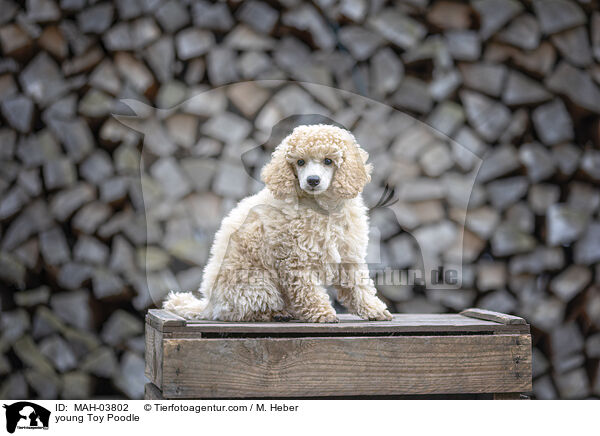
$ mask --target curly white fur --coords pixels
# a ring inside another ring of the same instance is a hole
[[[215,237],[200,289],[204,297],[199,300],[190,293],[171,292],[164,303],[164,308],[186,318],[241,321],[267,321],[292,317],[311,322],[337,322],[336,315],[324,287],[331,285],[337,289],[340,302],[364,319],[389,320],[391,316],[383,302],[378,298],[365,261],[368,238],[368,216],[360,192],[370,178],[371,167],[365,163],[369,155],[362,150],[348,131],[329,125],[298,126],[275,150],[271,160],[263,169],[262,176],[267,188],[241,201],[224,220]],[[313,195],[300,188],[295,164],[299,159],[321,161],[331,159],[335,165],[333,179],[326,190]]]

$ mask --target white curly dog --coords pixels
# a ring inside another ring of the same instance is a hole
[[[324,286],[333,286],[337,289],[338,299],[351,312],[367,320],[390,320],[392,316],[378,296],[365,261],[368,239],[368,215],[360,192],[370,180],[371,165],[366,164],[368,154],[360,148],[352,134],[346,130],[330,125],[319,124],[298,127],[277,146],[261,175],[266,187],[258,193],[242,200],[223,221],[215,237],[200,289],[202,300],[187,292],[171,292],[164,303],[164,308],[186,318],[237,321],[261,321],[298,319],[309,322],[338,322],[336,314]]]

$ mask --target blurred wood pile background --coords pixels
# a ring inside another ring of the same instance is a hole
[[[532,325],[534,349],[534,396],[543,399],[600,397],[600,6],[597,0],[475,0],[471,2],[415,0],[387,1],[345,0],[216,2],[184,0],[93,1],[89,0],[0,1],[0,398],[36,398],[143,397],[143,314],[168,289],[196,289],[216,227],[239,199],[263,187],[256,177],[273,146],[272,127],[284,118],[301,114],[322,114],[352,130],[377,168],[365,195],[368,205],[376,204],[386,183],[396,188],[397,204],[372,211],[372,258],[378,265],[420,269],[426,252],[443,266],[462,265],[461,290],[425,290],[422,286],[388,285],[378,289],[395,312],[454,312],[473,306],[520,315]],[[112,114],[133,115],[138,117],[118,121]]]

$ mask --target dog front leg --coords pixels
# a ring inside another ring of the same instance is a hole
[[[286,290],[289,303],[296,316],[301,320],[309,322],[330,323],[339,322],[335,311],[332,307],[325,289],[321,286],[302,273],[287,272],[287,283],[283,286]]]
[[[377,297],[373,281],[369,276],[368,269],[359,265],[342,265],[340,283],[335,286],[338,292],[338,299],[348,310],[364,319],[371,320],[391,320],[393,315],[388,311],[384,302]]]

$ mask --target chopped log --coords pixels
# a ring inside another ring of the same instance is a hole
[[[483,183],[495,179],[512,172],[520,167],[519,157],[517,151],[513,146],[507,145],[499,146],[484,157],[478,176],[478,180]]]
[[[580,213],[580,211],[564,204],[557,204],[551,206],[547,213],[547,242],[552,246],[571,242],[577,239],[580,234],[584,231],[587,224],[587,216]]]
[[[522,11],[523,7],[521,3],[515,0],[479,0],[473,4],[473,6],[480,16],[481,24],[479,32],[483,39],[487,39],[502,27],[510,20]]]
[[[478,133],[486,140],[493,141],[498,138],[510,121],[510,111],[503,105],[480,94],[471,91],[463,90],[460,94],[461,99],[465,107],[465,111],[469,122]]]
[[[439,1],[441,2],[436,2],[428,9],[427,16],[427,20],[436,27],[443,29],[465,29],[470,28],[474,18],[474,12],[470,5],[447,1]]]
[[[162,28],[168,32],[173,33],[188,24],[189,20],[189,15],[184,5],[179,2],[174,0],[170,0],[160,5],[156,11],[155,15]]]
[[[58,67],[48,54],[42,52],[32,59],[19,76],[20,82],[26,94],[33,98],[42,108],[55,100],[67,91],[68,85],[62,76]]]
[[[370,18],[367,23],[386,39],[404,49],[408,49],[414,47],[426,34],[426,28],[418,22],[407,16],[395,8],[389,8],[382,11],[377,15]]]
[[[563,61],[558,65],[553,74],[546,79],[546,86],[553,91],[557,93],[566,95],[572,102],[588,110],[598,113],[600,113],[600,90],[587,73],[578,69]]]
[[[506,77],[507,69],[503,64],[481,63],[469,64],[461,63],[459,66],[463,79],[464,84],[468,87],[495,97],[499,97],[504,87],[504,82]]]
[[[534,10],[539,21],[540,27],[543,33],[547,34],[551,34],[585,23],[585,15],[576,3],[570,0],[534,0],[533,5]]]
[[[511,70],[508,75],[506,86],[502,94],[502,101],[509,106],[513,105],[530,104],[540,103],[551,99],[552,95],[535,81],[516,71]]]
[[[531,14],[523,14],[511,21],[507,27],[498,34],[499,40],[525,50],[533,50],[538,47],[540,40],[540,31],[538,22]]]
[[[188,60],[202,55],[208,52],[215,42],[214,35],[210,32],[197,29],[187,29],[178,33],[176,40],[177,56],[182,60]]]
[[[516,202],[525,195],[529,187],[529,183],[526,177],[519,176],[515,177],[505,178],[492,181],[487,186],[487,191],[490,198],[490,201],[497,210],[502,210]]]
[[[527,169],[527,174],[530,180],[534,183],[536,183],[546,179],[554,174],[555,169],[553,160],[549,152],[545,147],[538,143],[528,143],[522,145],[519,150],[519,156],[522,163]]]
[[[578,67],[588,67],[592,61],[592,56],[590,47],[588,34],[586,28],[582,26],[573,29],[564,31],[551,36],[551,41],[564,57],[566,59],[574,65]]]
[[[553,145],[562,142],[572,140],[574,135],[572,121],[568,112],[564,104],[561,100],[557,99],[535,109],[532,115],[532,119],[537,133],[541,140],[548,145]]]
[[[263,2],[251,0],[251,1],[244,3],[236,12],[236,17],[241,21],[247,24],[255,30],[261,33],[271,33],[278,19],[278,12],[267,4]]]
[[[464,61],[473,61],[478,59],[481,53],[481,42],[477,32],[469,30],[462,31],[449,31],[444,34],[450,54],[454,59]]]

